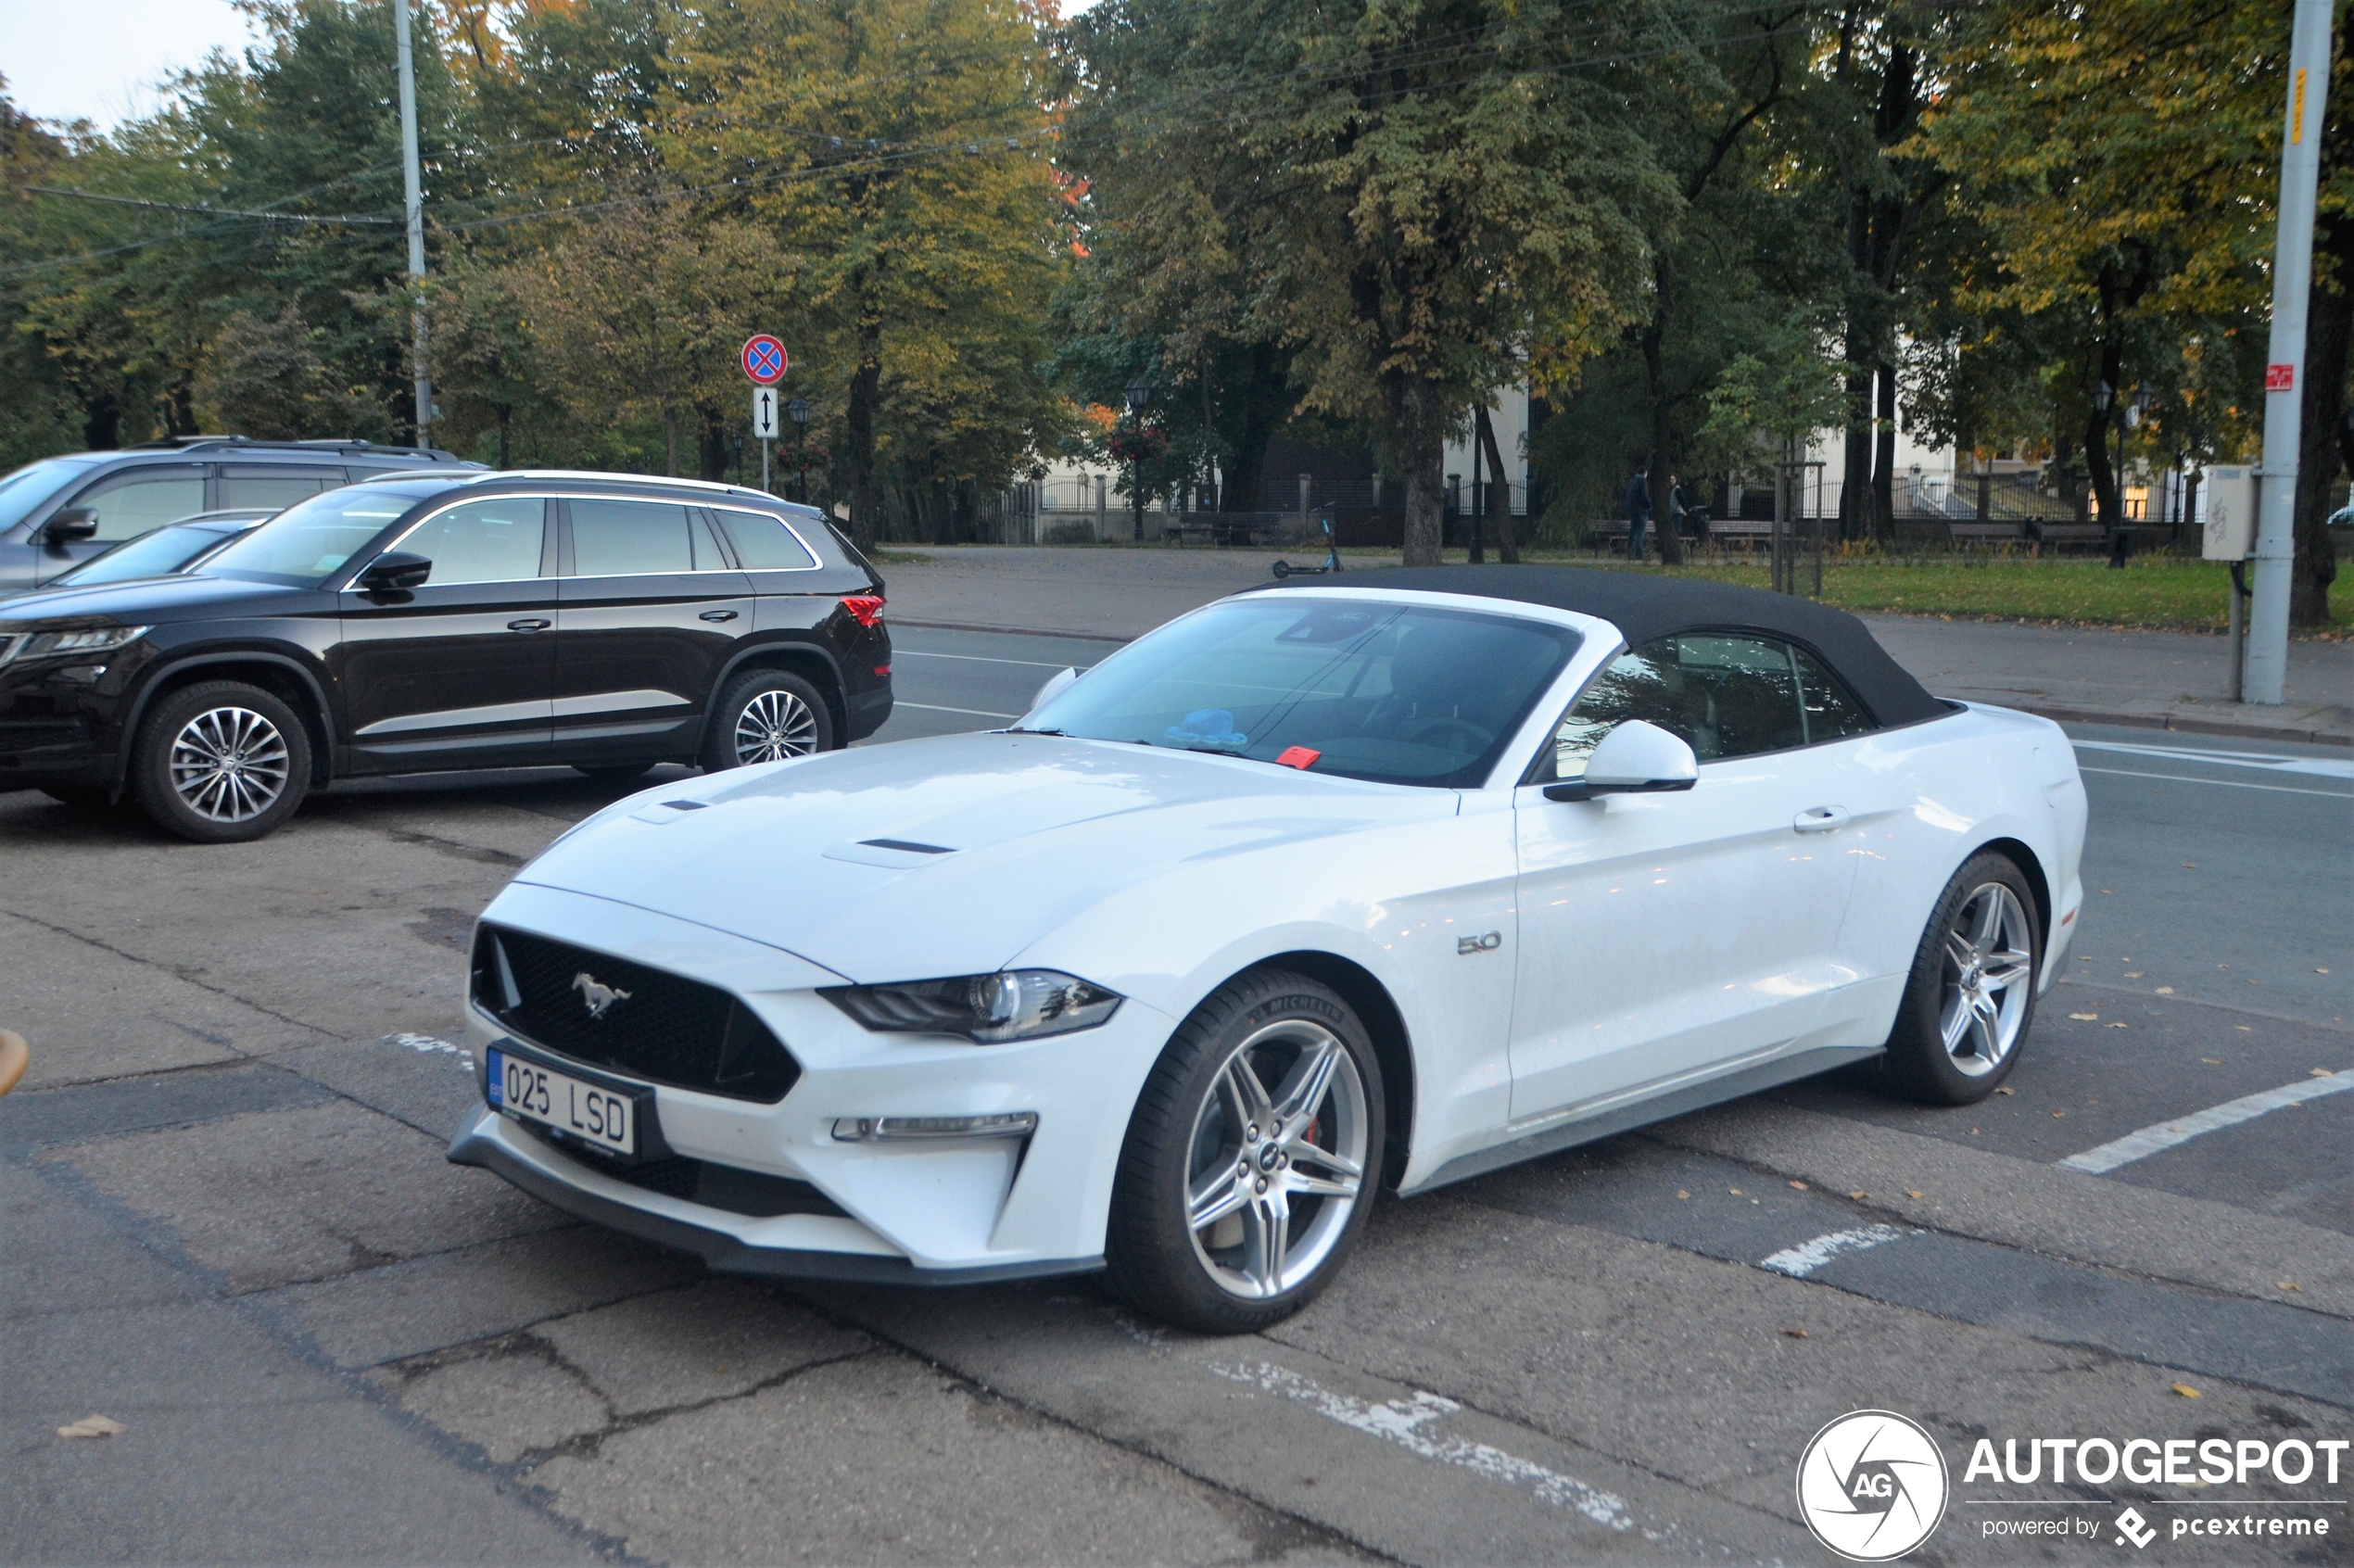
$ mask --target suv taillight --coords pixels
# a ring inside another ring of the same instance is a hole
[[[843,597],[840,601],[842,606],[863,627],[872,628],[880,622],[886,601],[880,595],[863,594]]]

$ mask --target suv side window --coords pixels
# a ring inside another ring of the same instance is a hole
[[[393,549],[424,556],[434,563],[427,584],[433,587],[534,579],[541,575],[546,505],[542,498],[504,497],[465,503],[429,518],[411,531]]]
[[[345,484],[345,472],[340,468],[249,464],[228,464],[220,469],[219,505],[222,509],[283,508],[327,489]]]
[[[753,570],[793,570],[813,568],[819,563],[781,520],[772,515],[721,509],[713,513],[720,522],[745,567]]]
[[[206,511],[204,471],[198,466],[146,466],[108,476],[73,499],[70,505],[95,507],[100,520],[94,542],[113,543],[141,536],[159,526]]]
[[[566,502],[571,521],[575,575],[580,576],[630,575],[692,572],[698,567],[688,507],[676,503],[573,499]],[[702,569],[719,569],[715,547],[706,546],[713,557]]]
[[[1800,703],[1794,650],[1777,639],[1696,632],[1660,639],[1621,655],[1594,678],[1565,715],[1533,783],[1581,778],[1593,747],[1619,723],[1646,720],[1685,740],[1701,764],[1803,746],[1807,740],[1807,723]]]

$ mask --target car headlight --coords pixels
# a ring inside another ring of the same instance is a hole
[[[1120,994],[1058,971],[1029,969],[888,985],[821,988],[821,994],[867,1029],[880,1031],[960,1035],[981,1043],[996,1043],[1042,1038],[1096,1027],[1109,1019],[1123,999]]]
[[[144,636],[151,628],[143,626],[106,627],[0,636],[0,664],[25,659],[104,652],[126,645]]]

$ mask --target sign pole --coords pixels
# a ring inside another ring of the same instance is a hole
[[[771,450],[772,443],[769,437],[764,436],[761,441],[762,456],[762,490],[768,493],[771,489]]]
[[[2330,60],[2331,0],[2297,0],[2289,66],[2276,234],[2273,303],[2266,379],[2266,414],[2245,698],[2249,702],[2278,705],[2284,699],[2294,555],[2294,526],[2315,202]]]

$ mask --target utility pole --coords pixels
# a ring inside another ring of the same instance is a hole
[[[2294,546],[2294,524],[2316,192],[2330,64],[2331,0],[2297,0],[2288,77],[2273,275],[2274,292],[2266,380],[2266,415],[2245,700],[2276,705],[2284,701]]]
[[[409,0],[392,0],[396,33],[409,272],[411,284],[412,355],[414,369],[416,443],[420,446],[431,446],[430,427],[433,422],[433,394],[426,355],[426,321],[424,305],[423,284],[425,272],[419,145]]]

